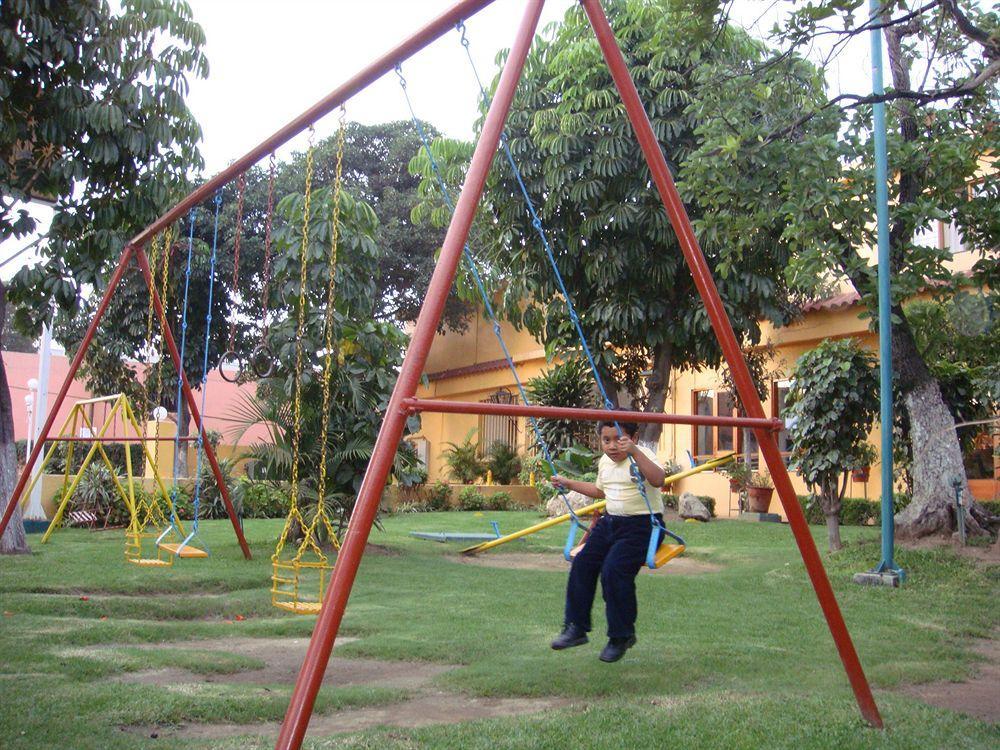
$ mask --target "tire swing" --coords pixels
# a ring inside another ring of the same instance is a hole
[[[339,542],[328,515],[325,500],[327,473],[327,433],[330,402],[330,378],[334,364],[333,348],[334,334],[334,301],[342,185],[342,165],[345,135],[343,114],[338,134],[330,252],[328,256],[326,302],[324,318],[324,350],[321,380],[322,398],[320,416],[323,425],[321,430],[315,514],[308,521],[299,505],[301,490],[299,478],[301,449],[302,384],[309,230],[314,150],[311,137],[306,162],[306,182],[303,210],[303,229],[300,256],[300,291],[298,299],[293,396],[293,412],[292,459],[290,489],[290,510],[272,559],[272,603],[275,607],[296,614],[319,614],[333,564],[321,547],[317,534],[324,530],[334,549],[339,551]],[[291,555],[289,542],[292,530],[295,526],[303,531],[302,539]]]

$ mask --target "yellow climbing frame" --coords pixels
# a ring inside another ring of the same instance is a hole
[[[22,495],[20,502],[24,503],[53,457],[60,441],[68,444],[64,469],[61,499],[50,525],[41,540],[45,544],[62,521],[69,503],[87,468],[98,454],[108,469],[117,492],[129,510],[130,523],[126,532],[125,557],[130,562],[147,567],[168,567],[172,562],[172,556],[163,557],[155,553],[153,557],[147,555],[147,542],[159,534],[145,531],[151,526],[166,527],[169,523],[163,504],[169,508],[178,530],[184,532],[168,499],[168,492],[159,473],[155,458],[150,452],[144,435],[127,397],[121,393],[107,396],[81,400],[74,404],[56,435],[48,439],[51,444],[34,476]],[[123,438],[140,443],[145,459],[150,465],[160,494],[139,492],[138,498],[135,491],[135,473],[129,450],[124,450],[127,486],[123,486],[115,468],[104,448],[103,442],[118,442]],[[80,467],[75,474],[71,474],[72,459],[80,429],[85,428],[93,439]],[[100,428],[96,428],[92,416],[95,405],[106,404],[106,412]],[[109,436],[108,432],[120,421],[126,434]]]

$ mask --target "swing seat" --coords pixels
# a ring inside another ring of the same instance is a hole
[[[155,535],[145,532],[129,531],[126,536],[126,548],[125,553],[126,561],[139,567],[158,568],[171,567],[173,563],[173,556],[161,557],[146,557],[152,551],[144,544],[144,540],[152,540]]]
[[[685,545],[672,543],[662,543],[657,550],[654,559],[654,569],[658,568],[682,554],[686,549]]]
[[[183,546],[179,543],[170,543],[162,542],[157,545],[161,549],[183,559],[194,558],[208,558],[208,553],[204,550],[188,545]]]
[[[316,615],[321,612],[322,606],[322,602],[309,602],[293,600],[289,600],[283,601],[279,600],[274,602],[275,607],[294,614],[305,615]]]

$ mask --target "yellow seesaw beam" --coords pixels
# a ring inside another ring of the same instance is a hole
[[[543,530],[570,520],[572,516],[568,513],[547,520],[521,530],[460,550],[463,555],[475,555],[506,543]],[[735,459],[735,454],[728,454],[665,478],[664,482],[665,486],[698,473],[724,465]],[[576,510],[576,516],[590,515],[603,509],[607,502],[602,500]]]

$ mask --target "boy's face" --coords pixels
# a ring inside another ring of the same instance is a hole
[[[600,432],[600,442],[602,451],[613,461],[617,463],[623,460],[627,457],[627,452],[619,443],[619,437],[617,429],[613,426],[603,426]]]

